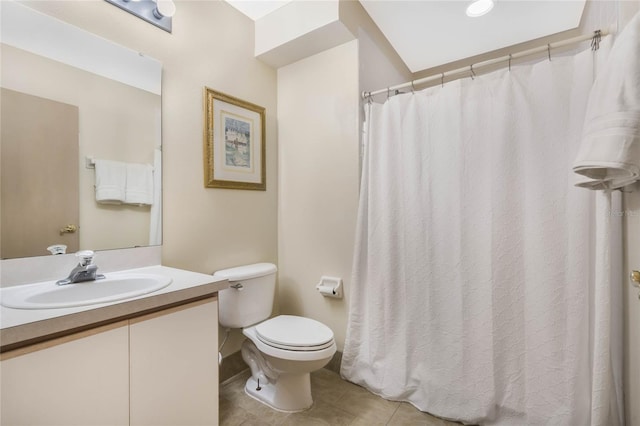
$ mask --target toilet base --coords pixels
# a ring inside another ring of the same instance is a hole
[[[258,390],[258,382],[251,376],[247,381],[245,387],[245,392],[250,396],[262,403],[278,411],[289,413],[299,412],[311,408],[313,402],[311,393],[310,378],[309,372],[301,374],[284,374],[279,376],[275,383],[270,383],[266,384],[260,383],[260,390]]]

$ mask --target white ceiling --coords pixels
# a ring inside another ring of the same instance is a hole
[[[235,8],[253,20],[257,20],[292,1],[293,0],[227,0],[228,3]]]
[[[412,0],[359,0],[363,6],[411,71],[415,72],[552,34],[574,28],[579,25],[584,5],[584,0],[547,1],[497,0],[492,11],[483,16],[475,18],[468,17],[464,12],[470,1],[447,0]]]
[[[466,17],[465,10],[471,0],[359,0],[372,19],[384,34],[412,73],[419,71],[574,28],[578,27],[586,0],[497,0],[493,10],[486,15],[476,18]],[[293,0],[226,0],[234,7],[254,20],[258,19],[288,3]]]

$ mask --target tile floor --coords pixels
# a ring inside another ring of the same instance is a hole
[[[338,426],[408,425],[443,426],[456,426],[460,424],[440,419],[419,411],[409,404],[384,400],[361,387],[342,380],[338,374],[326,369],[322,369],[311,374],[311,380],[314,403],[312,408],[302,413],[288,414],[275,411],[258,402],[244,393],[244,385],[249,375],[248,370],[220,387],[220,398],[219,405],[221,426],[256,426],[260,425],[307,426],[323,425]]]

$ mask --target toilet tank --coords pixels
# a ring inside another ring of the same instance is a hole
[[[276,273],[277,269],[275,265],[270,263],[258,263],[217,271],[212,275],[229,280],[229,287],[219,292],[219,324],[226,328],[244,328],[260,322],[268,318],[271,314],[275,292]]]

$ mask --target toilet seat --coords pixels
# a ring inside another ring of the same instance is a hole
[[[255,326],[243,328],[243,334],[253,342],[260,352],[267,356],[273,357],[281,360],[298,361],[316,361],[325,358],[332,358],[337,349],[334,339],[330,342],[329,346],[323,349],[307,350],[300,348],[296,350],[281,349],[263,342],[257,335]]]
[[[265,344],[280,349],[294,351],[316,351],[326,349],[334,345],[334,336],[332,330],[325,325],[312,319],[303,317],[286,315],[280,315],[256,325],[255,330],[256,337]]]

